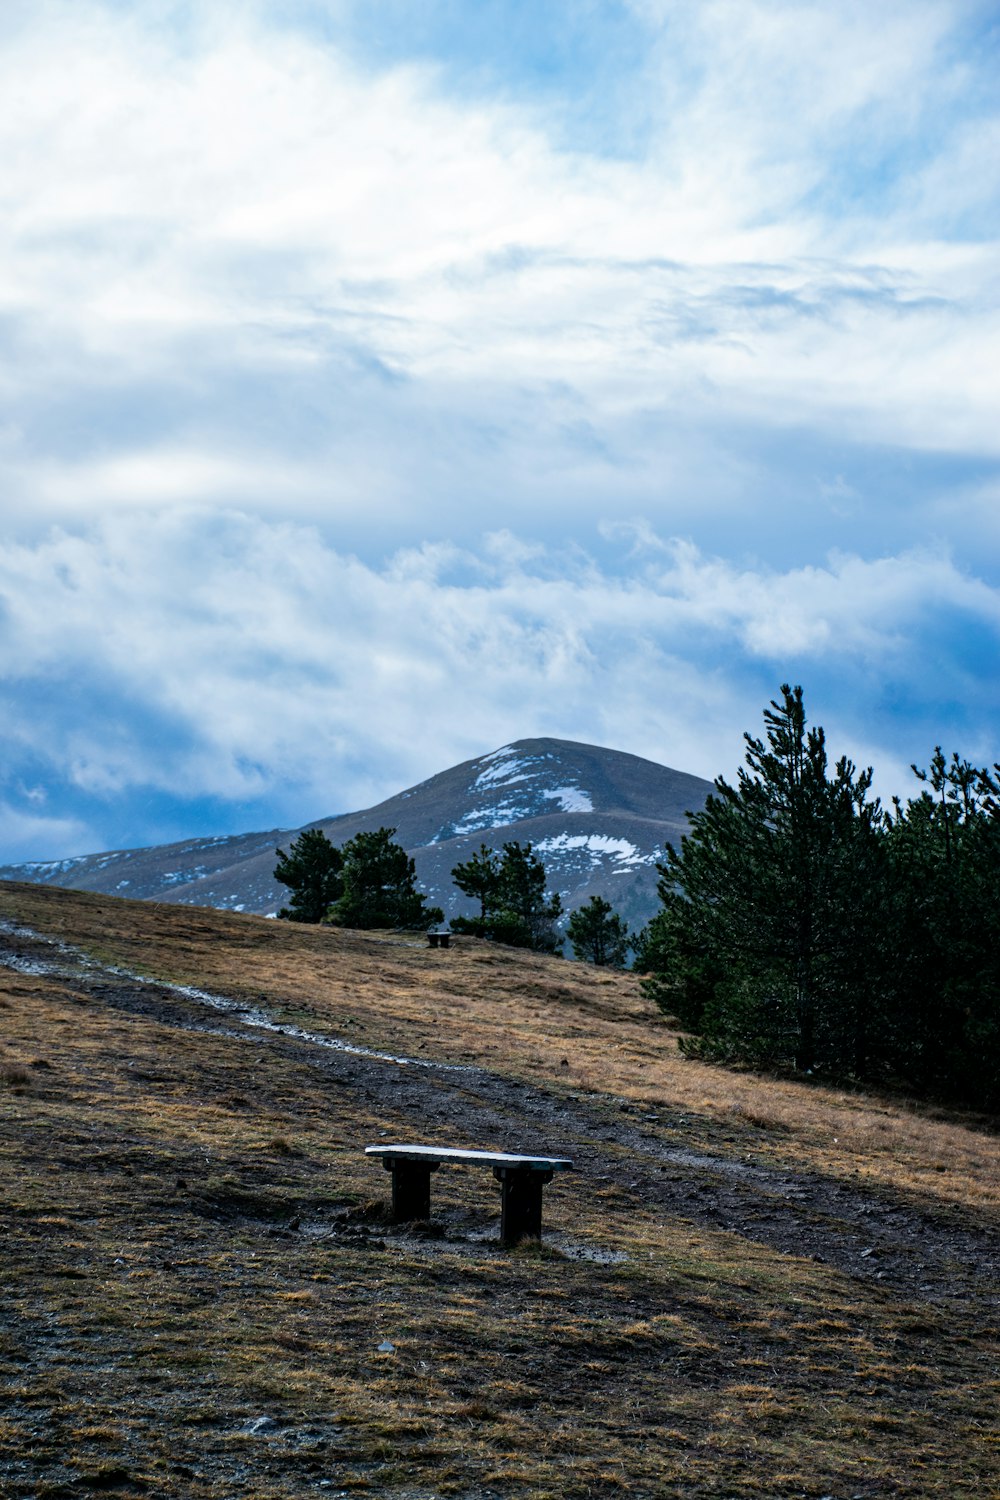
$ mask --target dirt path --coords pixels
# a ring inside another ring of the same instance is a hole
[[[1000,1304],[1000,1232],[985,1216],[873,1190],[811,1172],[779,1171],[758,1163],[676,1145],[684,1120],[640,1115],[635,1107],[617,1099],[544,1089],[476,1067],[398,1058],[284,1025],[262,1005],[250,1008],[227,997],[151,981],[98,962],[72,948],[8,923],[0,931],[0,965],[30,973],[46,974],[119,1011],[151,1018],[167,1026],[219,1033],[279,1050],[356,1092],[395,1131],[411,1136],[572,1156],[587,1181],[632,1198],[638,1210],[731,1232],[783,1252],[812,1257],[895,1296],[952,1309],[956,1315],[994,1321]]]

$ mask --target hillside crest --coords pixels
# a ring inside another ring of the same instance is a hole
[[[648,920],[656,905],[656,866],[665,846],[686,831],[688,813],[701,807],[712,785],[705,780],[625,752],[577,742],[544,737],[521,739],[445,770],[366,810],[313,820],[307,827],[321,827],[337,845],[364,829],[390,826],[415,860],[421,887],[452,916],[472,909],[451,881],[451,869],[482,843],[495,848],[512,839],[531,843],[547,865],[550,889],[559,891],[568,911],[598,893],[611,901],[635,927]],[[146,849],[113,851],[64,860],[1,868],[0,877],[119,895],[261,913],[275,913],[288,894],[273,878],[276,845],[288,846],[301,828],[190,840]]]

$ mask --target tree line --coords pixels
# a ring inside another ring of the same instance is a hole
[[[396,829],[384,828],[359,833],[340,847],[334,846],[322,829],[306,829],[291,845],[288,854],[278,848],[274,878],[291,889],[289,905],[278,912],[279,918],[298,922],[330,924],[363,929],[425,926],[443,919],[441,908],[428,906],[426,896],[416,890],[415,862],[393,838]]]
[[[745,736],[745,760],[734,785],[719,777],[702,810],[689,814],[689,832],[658,866],[660,909],[642,932],[633,935],[605,898],[596,896],[568,916],[567,935],[576,957],[622,969],[632,949],[645,992],[682,1027],[681,1047],[688,1055],[730,1064],[793,1068],[804,1074],[885,1084],[990,1110],[1000,1103],[1000,765],[981,767],[937,747],[926,770],[913,766],[921,790],[887,808],[872,793],[873,774],[844,757],[830,765],[824,730],[807,722],[802,689],[785,684],[764,713],[764,737]],[[280,858],[274,875],[293,891],[282,918],[355,927],[420,927],[443,919],[415,887],[415,863],[393,839],[394,829],[381,828],[334,847],[321,829],[306,830]],[[543,952],[560,951],[561,897],[547,892],[545,867],[530,843],[507,842],[499,851],[485,845],[451,871],[456,886],[479,906],[476,916],[453,918],[452,929]]]
[[[415,862],[394,839],[396,829],[384,828],[358,834],[341,847],[334,846],[322,829],[305,829],[286,851],[278,849],[274,877],[291,890],[290,902],[277,914],[284,920],[359,928],[420,928],[443,920],[443,912],[416,889]],[[478,916],[452,919],[452,930],[542,952],[559,952],[564,941],[556,925],[563,911],[560,895],[547,892],[545,865],[529,844],[509,841],[498,851],[483,844],[468,860],[455,865],[451,876],[459,889],[479,904]],[[602,966],[624,967],[631,939],[626,926],[602,897],[597,896],[570,916],[566,930],[576,955]]]
[[[872,773],[843,758],[830,766],[823,728],[808,725],[801,688],[784,685],[764,715],[764,738],[745,736],[745,761],[734,786],[719,778],[702,811],[690,815],[690,831],[658,867],[661,909],[641,936],[636,965],[647,971],[646,992],[688,1032],[681,1045],[690,1055],[751,1065],[790,1066],[807,1073],[892,1085],[990,1110],[1000,1104],[1000,765],[985,768],[937,748],[927,769],[913,768],[922,789],[885,809],[872,794]]]

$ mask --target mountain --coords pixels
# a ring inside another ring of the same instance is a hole
[[[627,753],[563,740],[540,738],[522,740],[451,768],[367,810],[319,820],[306,826],[322,828],[336,845],[362,831],[388,825],[415,859],[420,885],[449,915],[472,914],[474,907],[453,885],[450,870],[484,843],[497,849],[507,840],[530,842],[547,867],[549,889],[558,890],[568,911],[600,893],[634,926],[641,926],[656,909],[656,865],[666,842],[675,842],[687,828],[687,813],[702,807],[711,783]],[[191,840],[147,849],[115,851],[52,862],[0,867],[0,878],[45,883],[102,893],[271,914],[285,902],[288,892],[273,879],[276,846],[287,848],[300,829]]]

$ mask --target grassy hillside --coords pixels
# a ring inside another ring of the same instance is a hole
[[[224,913],[13,885],[0,888],[0,1090],[4,1317],[0,1325],[0,1494],[270,1497],[367,1494],[398,1497],[922,1496],[997,1496],[997,1321],[1000,1314],[998,1141],[986,1122],[686,1063],[631,978],[469,941],[439,953],[410,938],[307,929]],[[433,1223],[401,1229],[384,1221],[389,1180],[362,1147],[389,1138],[572,1155],[580,1169],[546,1188],[544,1246],[499,1250],[497,1188],[483,1171],[441,1170],[432,1181]]]

